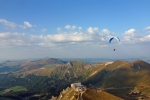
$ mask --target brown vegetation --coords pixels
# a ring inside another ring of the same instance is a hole
[[[87,89],[85,93],[84,91],[82,98],[84,99],[82,100],[124,100],[120,98],[106,92],[101,90],[99,91],[98,91],[91,89]]]

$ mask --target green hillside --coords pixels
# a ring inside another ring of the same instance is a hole
[[[69,61],[67,62],[52,58],[45,58],[47,59],[43,59],[32,61],[7,61],[3,63],[0,64],[0,96],[8,96],[13,96],[19,98],[20,96],[27,97],[31,97],[40,99],[41,98],[51,98],[52,94],[54,96],[58,96],[61,91],[67,87],[72,83],[76,82],[80,82],[84,85],[88,87],[92,87],[94,89],[100,89],[106,92],[124,99],[135,99],[139,97],[141,97],[147,100],[146,98],[150,99],[150,64],[145,62],[141,60],[137,60],[132,62],[130,62],[119,60],[112,62],[100,62],[96,64],[92,64],[84,62],[78,61]],[[140,92],[140,96],[136,96],[133,98],[129,97],[132,95],[128,94],[136,87]],[[19,86],[24,88],[18,88],[18,92],[15,88]]]

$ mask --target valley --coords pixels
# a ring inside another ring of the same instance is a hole
[[[113,62],[107,61],[109,62],[104,62],[104,61],[96,63],[91,63],[80,61],[75,60],[71,61],[63,61],[59,59],[51,58],[46,58],[32,61],[28,60],[16,61],[6,61],[0,64],[0,98],[10,99],[14,98],[20,100],[46,100],[53,99],[64,100],[66,99],[58,99],[63,90],[69,91],[63,94],[65,97],[63,98],[68,98],[74,100],[76,96],[76,92],[71,89],[71,84],[79,82],[86,87],[86,91],[82,94],[82,100],[107,100],[111,98],[119,98],[113,100],[136,100],[140,98],[143,100],[150,100],[150,64],[142,60],[129,61],[117,60]],[[81,96],[77,97],[80,98]]]

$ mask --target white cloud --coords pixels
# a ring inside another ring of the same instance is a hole
[[[0,19],[0,24],[1,22],[4,26],[14,28],[12,29],[17,28],[18,25],[12,22],[10,22],[4,19]]]
[[[78,27],[74,25],[73,26],[69,25],[68,25],[65,26],[66,29],[74,30]]]
[[[109,35],[110,33],[111,32],[107,29],[103,29],[102,32]]]
[[[30,28],[34,26],[29,23],[30,22],[25,21],[24,20],[24,25]]]
[[[76,29],[76,26],[72,26],[72,30]]]
[[[146,30],[150,30],[150,26],[149,26],[144,29]]]
[[[54,47],[58,47],[70,45],[89,44],[95,45],[98,44],[102,45],[101,47],[108,45],[108,41],[109,41],[111,34],[110,36],[111,32],[107,29],[103,29],[100,33],[98,29],[99,28],[95,28],[89,27],[86,32],[79,31],[83,28],[81,27],[75,27],[79,29],[78,31],[72,31],[66,32],[68,31],[63,32],[60,27],[56,29],[59,31],[57,34],[39,35],[27,35],[23,33],[19,33],[15,32],[11,33],[11,32],[0,33],[0,45],[7,46],[36,46]],[[124,37],[121,41],[124,41],[121,43],[137,43],[141,42],[150,41],[150,36],[139,36],[135,34],[136,30],[135,29],[131,29],[126,31],[125,30]],[[41,30],[46,31],[46,29],[43,29]],[[70,26],[72,27],[71,24]]]
[[[89,41],[93,40],[92,39],[92,37],[86,34],[81,34],[83,33],[74,32],[76,33],[70,33],[72,34],[68,33],[56,34],[52,35],[42,36],[41,38],[46,42],[64,42],[66,43],[69,42],[67,43],[74,42]]]
[[[71,27],[71,25],[66,25],[65,27],[66,29],[70,29]]]
[[[150,41],[150,35],[146,36],[145,36],[141,38],[139,38],[140,41],[145,42],[146,41]]]
[[[87,30],[88,33],[93,34],[97,33],[98,32],[98,28],[95,28],[89,27]]]
[[[149,42],[150,40],[150,35],[145,36],[142,34],[137,34],[135,29],[131,29],[127,31],[125,31],[124,36],[124,40],[122,40],[126,43],[132,43],[133,44],[134,43],[135,44]],[[147,27],[147,29],[148,29],[148,28]]]
[[[44,46],[48,45],[51,46],[58,45],[59,43],[59,47],[61,45],[68,45],[83,44],[98,44],[100,43],[102,45],[108,43],[107,39],[106,38],[106,37],[101,36],[97,33],[99,32],[98,29],[99,28],[95,28],[89,27],[87,31],[88,32],[83,32],[81,31],[82,27],[76,27],[80,30],[76,31],[66,32],[61,31],[60,32],[61,28],[57,28],[57,29],[59,33],[60,34],[54,34],[50,35],[52,34],[46,35],[41,35],[40,37],[42,41],[43,42],[39,45],[44,45]],[[66,28],[70,28],[70,30],[72,26],[70,25],[66,26],[64,27]]]
[[[1,47],[6,47],[10,46],[8,47],[21,46],[31,46],[36,45],[40,42],[40,38],[37,36],[30,35],[26,35],[23,33],[19,33],[15,32],[13,33],[7,32],[3,32],[5,33],[0,33],[0,43]]]
[[[92,28],[93,27],[90,27],[86,30],[90,33],[93,34],[94,32]]]
[[[4,26],[7,28],[5,29],[9,29],[13,30],[17,28],[19,28],[25,30],[28,28],[31,28],[36,25],[31,25],[29,22],[25,21],[24,20],[24,25],[20,25],[13,22],[8,21],[4,19],[0,19],[0,23]]]
[[[127,35],[134,36],[136,31],[135,29],[131,29],[127,31],[125,31],[125,35]]]
[[[124,36],[124,40],[128,42],[132,41],[131,40],[131,37],[129,36]]]
[[[126,31],[125,30],[124,36],[124,40],[123,41],[127,43],[133,43],[137,42],[138,38],[138,36],[136,36],[135,32],[137,31],[134,29],[130,29]]]
[[[14,32],[1,32],[0,35],[0,48],[2,48],[4,52],[8,50],[9,51],[5,53],[8,57],[14,57],[14,53],[10,52],[13,50],[18,57],[23,54],[24,56],[28,57],[28,55],[36,57],[39,55],[41,57],[40,55],[45,56],[49,56],[53,55],[55,57],[63,57],[68,57],[65,55],[68,55],[71,57],[96,57],[100,57],[103,55],[105,58],[107,54],[109,58],[111,54],[113,58],[115,56],[113,49],[115,47],[117,51],[121,56],[122,52],[124,52],[128,51],[129,47],[126,47],[121,50],[122,46],[130,46],[128,45],[121,45],[118,43],[110,45],[107,44],[109,44],[108,42],[110,38],[111,34],[111,33],[108,29],[104,29],[100,32],[98,28],[93,27],[89,27],[86,31],[82,31],[82,27],[77,27],[76,25],[73,29],[73,26],[69,25],[64,27],[73,31],[64,30],[58,27],[58,29],[57,27],[58,32],[57,34],[39,35],[28,35],[24,33]],[[144,34],[141,35],[135,34],[136,30],[135,29],[131,29],[126,31],[122,34],[125,38],[120,38],[122,43],[120,44],[125,44],[123,43],[129,44],[134,43],[137,45],[141,44],[148,43],[150,42],[150,35],[144,36],[143,37]],[[11,53],[11,56],[6,54]],[[134,48],[133,45],[129,45]],[[77,53],[72,53],[72,52],[76,52]],[[19,26],[17,25],[17,27],[21,27]],[[27,25],[26,28],[28,28]],[[141,52],[140,49],[139,52]],[[20,52],[20,54],[17,53]],[[3,22],[2,20],[1,23]],[[24,26],[26,25],[21,25]],[[121,46],[116,46],[119,45]],[[12,48],[7,48],[10,47]],[[74,55],[72,56],[69,55]]]
[[[104,46],[108,45],[108,41],[109,41],[111,35],[110,34],[111,32],[107,29],[103,29],[101,35],[100,32],[99,33],[98,28],[94,28],[90,27],[86,30],[88,31],[86,32],[79,31],[83,28],[81,27],[75,27],[79,29],[78,31],[70,32],[64,32],[60,29],[62,28],[57,28],[58,32],[59,31],[57,34],[39,35],[27,35],[24,33],[19,33],[15,32],[11,33],[11,32],[0,33],[0,45],[3,46],[7,45],[8,46],[31,46],[35,45],[38,46],[53,47],[57,47],[69,45],[87,44],[89,44],[89,43],[94,45],[99,44]],[[135,29],[131,29],[126,31],[125,30],[124,37],[121,41],[123,41],[125,43],[136,43],[141,42],[150,41],[150,36],[139,36],[135,34],[136,30]],[[46,29],[43,29],[43,31],[46,31]],[[70,26],[72,27],[71,24]]]
[[[98,28],[92,28],[92,34],[86,33],[88,32],[84,32],[77,30],[79,31],[69,32],[61,32],[61,28],[58,28],[58,29],[60,32],[57,34],[41,35],[27,35],[23,33],[24,34],[15,32],[13,33],[8,32],[2,33],[0,33],[0,45],[1,45],[5,46],[3,45],[12,46],[14,45],[19,46],[30,46],[35,45],[48,47],[51,46],[49,47],[56,46],[54,47],[58,46],[71,45],[82,44],[86,44],[91,43],[89,44],[95,43],[93,44],[97,43],[98,45],[98,43],[106,41],[104,38],[105,37],[96,36],[100,34],[94,35],[92,35],[98,32]],[[78,29],[82,30],[82,27],[78,27]],[[46,30],[44,29],[43,29],[44,31]]]

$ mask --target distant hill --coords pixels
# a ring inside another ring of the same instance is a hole
[[[41,64],[46,64],[44,65],[49,64],[64,64],[68,62],[64,61],[63,61],[59,59],[53,58],[46,58],[44,59],[38,60],[37,62]]]
[[[59,59],[51,58],[44,58],[46,59],[42,59],[33,61],[26,60],[16,61],[6,61],[0,64],[0,73],[2,73],[15,72],[15,74],[26,74],[26,75],[30,73],[30,74],[33,73],[38,74],[39,71],[40,73],[40,71],[44,73],[42,69],[44,69],[54,67],[57,65],[61,64],[65,64],[66,62]]]
[[[69,61],[68,63],[58,66],[53,70],[50,76],[55,77],[62,79],[68,80],[68,81],[72,82],[76,82],[80,81],[83,82],[87,79],[95,74],[100,70],[102,69],[104,65],[103,63],[97,64],[90,64],[85,62],[77,61]]]
[[[68,61],[68,62],[53,58],[44,58],[46,59],[42,59],[33,61],[26,60],[18,61],[8,61],[1,63],[0,64],[0,94],[6,95],[11,94],[12,96],[12,94],[16,96],[28,93],[42,95],[42,97],[40,96],[37,98],[49,98],[53,95],[58,96],[61,91],[67,87],[72,83],[77,82],[81,82],[83,85],[88,86],[90,85],[94,87],[94,89],[101,89],[103,94],[107,95],[111,94],[124,99],[135,99],[139,96],[132,98],[131,98],[129,93],[134,90],[135,86],[141,93],[140,97],[144,98],[148,98],[147,100],[150,98],[150,64],[144,61],[140,60],[136,60],[132,62],[120,60],[117,60],[113,62],[104,62],[104,61],[94,64],[89,63],[80,61]],[[20,87],[24,88],[16,92],[11,90],[12,88],[16,87]],[[85,98],[90,98],[86,93],[85,91]],[[88,90],[87,92],[93,91],[94,94],[95,92],[92,90]],[[100,94],[96,92],[96,94],[99,97]],[[26,91],[21,91],[24,89]]]

